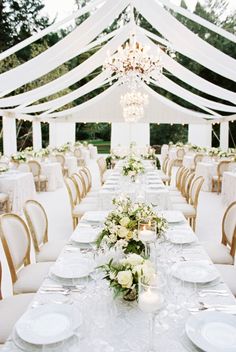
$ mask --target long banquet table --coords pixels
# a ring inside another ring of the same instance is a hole
[[[147,346],[149,331],[149,315],[140,311],[136,302],[127,302],[121,299],[114,299],[112,292],[98,270],[91,271],[90,275],[82,280],[74,279],[69,282],[56,276],[52,273],[55,266],[66,268],[68,263],[74,262],[78,265],[86,260],[92,261],[94,267],[99,266],[107,262],[113,257],[120,257],[120,251],[102,250],[97,250],[93,243],[89,244],[79,243],[81,237],[101,230],[108,211],[96,211],[85,213],[64,249],[37,293],[26,314],[30,313],[42,306],[48,307],[52,303],[61,309],[69,305],[73,307],[74,311],[81,315],[81,326],[73,332],[73,336],[62,342],[50,345],[33,345],[21,340],[14,330],[2,350],[6,352],[29,351],[45,351],[74,352],[78,351],[89,352],[143,352]],[[201,302],[212,305],[211,311],[217,305],[233,304],[233,312],[236,313],[236,301],[220,277],[213,281],[203,284],[192,284],[173,278],[173,267],[182,263],[189,265],[195,263],[203,265],[212,264],[204,249],[181,213],[173,211],[163,211],[158,213],[164,216],[169,221],[169,228],[165,238],[170,238],[178,231],[194,236],[194,241],[188,244],[177,245],[167,240],[160,241],[156,247],[156,271],[167,279],[164,293],[165,301],[155,325],[155,344],[157,352],[173,352],[200,351],[185,335],[184,328],[186,320],[196,313],[190,313],[190,308],[199,310],[199,317],[201,313]],[[57,329],[56,314],[53,325],[52,321],[45,332],[45,336],[52,330]],[[226,295],[218,295],[216,290],[224,290]],[[211,291],[200,297],[204,289],[210,289]]]
[[[230,205],[231,203],[236,201],[236,172],[232,172],[228,171],[230,172],[224,172],[222,182],[222,200],[225,205]]]

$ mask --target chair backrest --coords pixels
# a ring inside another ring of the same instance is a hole
[[[58,163],[59,162],[61,165],[63,169],[65,166],[65,159],[64,155],[60,154],[56,154],[55,157]]]
[[[86,193],[88,193],[91,187],[90,181],[87,171],[86,172],[85,168],[81,168],[80,170],[80,174],[81,174],[83,178],[85,183]]]
[[[166,156],[163,161],[162,166],[162,171],[166,174],[167,169],[167,165],[169,160],[168,156]]]
[[[2,300],[2,293],[1,289],[2,275],[2,269],[1,260],[0,262],[0,300]]]
[[[180,186],[180,182],[182,174],[185,169],[185,168],[186,167],[182,166],[178,168],[176,175],[176,187],[179,188]]]
[[[12,280],[13,284],[17,279],[17,272],[22,266],[30,264],[30,234],[27,226],[23,219],[19,216],[15,214],[11,214],[7,213],[0,216],[0,234],[4,250],[10,270]]]
[[[192,183],[191,185],[190,192],[190,201],[192,205],[196,208],[197,208],[199,195],[202,185],[204,181],[204,178],[202,176],[198,176],[200,177],[195,178]]]
[[[77,203],[77,201],[79,201],[77,189],[75,182],[72,177],[67,177],[65,180],[65,182],[69,197],[72,210],[76,205]]]
[[[231,203],[226,210],[222,221],[222,243],[226,245],[228,244],[231,248],[230,250],[230,254],[231,254],[233,258],[235,256],[236,244],[236,201],[232,203]]]
[[[217,167],[217,173],[218,177],[221,177],[225,171],[227,171],[229,167],[230,163],[230,161],[229,160],[225,160],[220,162],[219,163]]]
[[[185,154],[185,152],[184,148],[180,148],[178,149],[177,150],[177,158],[182,160]]]
[[[92,185],[92,176],[89,168],[85,166],[83,168],[84,172],[88,175],[87,176],[89,183],[89,191],[91,189]]]
[[[74,150],[74,156],[77,158],[82,158],[82,154],[81,150],[77,148],[77,149]]]
[[[202,161],[202,160],[204,156],[204,154],[198,153],[194,156],[194,163],[195,169],[197,164],[197,163]]]
[[[103,159],[102,161],[103,158],[99,158],[98,157],[97,162],[99,168],[101,180],[102,182],[103,175],[105,171],[103,163]]]
[[[169,160],[167,164],[166,170],[166,174],[170,177],[171,177],[172,171],[173,165],[174,167],[175,160]]]
[[[31,160],[27,162],[29,163],[28,164],[31,172],[32,172],[33,176],[39,176],[41,172],[41,166],[39,162],[35,160]]]
[[[74,173],[71,177],[74,181],[76,185],[78,198],[78,201],[81,202],[81,201],[85,196],[86,194],[84,182],[80,173]]]
[[[186,177],[183,189],[183,195],[187,198],[185,199],[189,200],[189,193],[192,182],[195,176],[195,173],[193,172],[189,172]]]
[[[43,207],[40,203],[34,200],[29,200],[25,202],[24,208],[24,212],[28,225],[33,241],[35,250],[39,253],[40,247],[40,246],[48,241],[48,220],[47,215],[44,208]]]
[[[184,186],[186,178],[187,178],[187,176],[189,173],[190,172],[188,168],[184,168],[184,169],[181,175],[179,185],[179,189],[181,192],[182,194]]]

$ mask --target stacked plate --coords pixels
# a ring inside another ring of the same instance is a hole
[[[84,221],[90,223],[103,223],[105,220],[109,212],[107,211],[89,211],[85,213],[82,219]]]
[[[72,235],[71,240],[79,244],[91,244],[95,243],[101,230],[98,226],[98,228],[93,228],[89,225],[85,226],[78,226]]]
[[[216,270],[213,264],[212,264],[207,261],[201,260],[203,261],[191,261],[179,262],[173,265],[172,270],[172,275],[176,278],[186,282],[200,284],[206,284],[216,280],[219,279],[219,274]]]
[[[195,242],[197,239],[196,235],[194,233],[187,229],[175,229],[177,230],[168,231],[166,234],[167,239],[172,243],[175,244],[189,244]]]
[[[63,348],[67,342],[69,346],[75,334],[82,323],[82,317],[77,308],[71,305],[61,304],[48,304],[29,310],[19,319],[15,326],[13,337],[15,344],[21,349],[27,351],[42,351],[45,346],[56,348],[56,347],[60,348],[60,345],[63,344]]]
[[[166,219],[168,223],[172,224],[184,222],[186,221],[184,215],[179,211],[174,211],[170,210],[168,211],[164,211],[159,215],[161,215]]]
[[[206,352],[236,352],[236,317],[232,315],[224,313],[218,312],[209,312],[205,311],[192,316],[188,319],[185,326],[185,330],[188,337],[192,342],[196,346],[202,350]]]

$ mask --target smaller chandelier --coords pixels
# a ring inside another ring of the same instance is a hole
[[[139,92],[135,91],[131,91],[122,96],[120,102],[123,108],[123,116],[125,121],[128,122],[136,122],[144,116],[144,106],[148,104],[148,96]]]
[[[158,45],[157,55],[155,56],[149,54],[150,49],[147,45],[143,47],[141,43],[137,42],[136,39],[135,34],[132,34],[128,42],[124,45],[119,47],[117,52],[110,57],[109,52],[102,69],[109,71],[111,76],[114,74],[119,79],[122,84],[126,83],[130,89],[135,89],[139,85],[141,81],[149,83],[152,72],[155,71],[160,75],[162,74],[162,66],[160,56],[161,50]]]

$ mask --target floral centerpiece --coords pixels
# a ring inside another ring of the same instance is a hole
[[[8,171],[10,169],[6,166],[0,166],[0,173],[3,173]]]
[[[67,143],[57,148],[56,149],[57,152],[61,153],[65,153],[70,151],[71,149],[71,144],[72,143],[68,142]]]
[[[223,151],[220,151],[218,154],[219,158],[226,158],[230,156],[231,156],[231,154],[227,152]]]
[[[181,142],[179,140],[176,144],[176,147],[183,147],[185,145]]]
[[[129,197],[120,197],[112,201],[116,209],[109,213],[104,223],[104,227],[97,240],[97,246],[107,245],[110,248],[115,247],[123,250],[125,254],[132,253],[140,254],[144,253],[145,249],[144,243],[138,238],[138,224],[141,220],[146,219],[157,222],[157,238],[161,236],[167,228],[167,223],[165,219],[161,217],[158,217],[151,206],[145,203],[139,202],[132,202]]]
[[[35,157],[42,158],[48,157],[50,154],[50,149],[48,148],[42,148],[42,149],[36,152],[35,153]]]
[[[211,148],[208,150],[208,155],[212,157],[217,157],[218,156],[220,151],[219,148],[213,148],[215,147]]]
[[[25,154],[22,152],[20,153],[14,154],[11,156],[11,160],[14,162],[17,162],[22,163],[26,162],[27,159]]]
[[[145,280],[146,283],[149,284],[155,273],[153,265],[150,261],[145,259],[141,256],[136,254],[130,254],[115,264],[112,259],[109,263],[100,267],[105,271],[106,276],[104,278],[109,281],[110,287],[113,289],[115,298],[120,296],[127,300],[132,301],[138,298],[138,285],[140,277],[142,276],[142,280]]]
[[[137,176],[138,175],[144,173],[144,168],[142,163],[140,159],[136,157],[132,156],[126,161],[127,162],[123,165],[122,172],[123,176],[129,176],[133,182]]]

